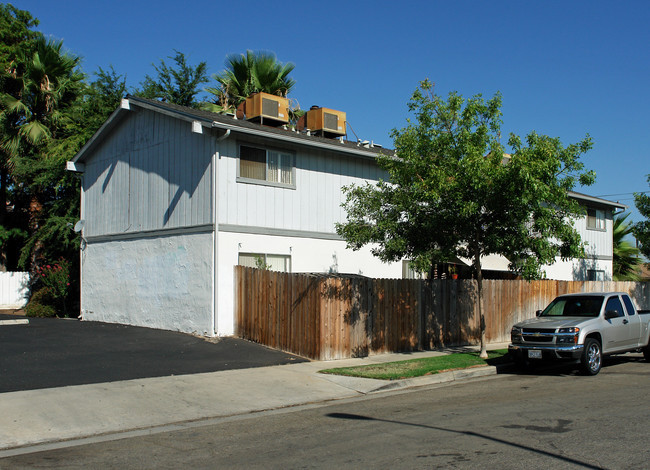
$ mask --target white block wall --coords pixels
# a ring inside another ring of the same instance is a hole
[[[180,331],[210,336],[214,335],[213,296],[213,234],[209,232],[182,235],[151,237],[128,240],[89,243],[82,253],[82,289],[81,310],[83,319]]]

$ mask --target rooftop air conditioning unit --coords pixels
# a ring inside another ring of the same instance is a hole
[[[288,123],[289,119],[288,107],[289,105],[288,99],[278,96],[260,92],[249,96],[246,100],[246,120],[253,121],[268,125],[280,125]]]
[[[329,137],[333,137],[346,135],[346,114],[347,113],[326,108],[317,107],[313,106],[306,114],[306,127],[312,131],[323,134],[323,136]]]

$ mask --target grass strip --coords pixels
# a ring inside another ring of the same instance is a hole
[[[488,359],[481,359],[478,352],[456,353],[440,356],[368,365],[320,370],[321,373],[374,379],[393,380],[416,377],[452,370],[457,370],[486,365],[497,365],[509,361],[507,349],[488,351]]]

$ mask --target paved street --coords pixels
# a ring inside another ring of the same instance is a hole
[[[646,437],[650,430],[650,408],[647,403],[650,380],[650,365],[637,354],[611,360],[597,377],[582,377],[569,367],[546,368],[526,375],[503,375],[446,385],[302,407],[297,410],[256,414],[187,424],[175,431],[160,429],[131,434],[129,438],[113,440],[0,459],[0,468],[339,468],[462,468],[537,469],[560,468],[647,468],[650,456]]]
[[[299,357],[236,338],[208,339],[177,332],[114,324],[50,318],[31,318],[28,325],[0,325],[0,393],[76,385],[101,383],[144,378],[192,374],[294,363],[306,361]],[[17,316],[0,315],[1,320],[25,319]]]

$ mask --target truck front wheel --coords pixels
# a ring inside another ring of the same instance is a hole
[[[644,348],[643,349],[643,354],[646,361],[650,362],[650,343]]]
[[[581,370],[585,375],[593,376],[598,374],[601,368],[602,362],[602,352],[600,343],[595,339],[591,338],[587,338],[585,342],[584,349],[580,360]]]

